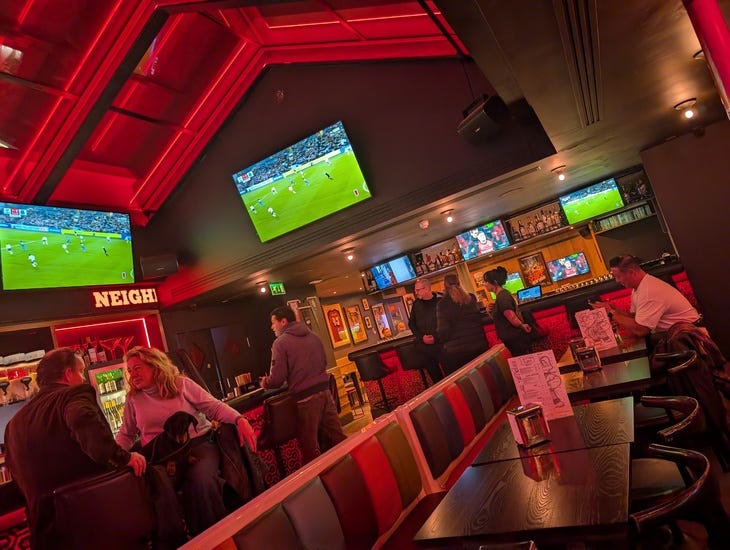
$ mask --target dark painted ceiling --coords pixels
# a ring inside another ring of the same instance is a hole
[[[254,274],[260,279],[291,281],[324,279],[317,289],[321,296],[358,290],[358,269],[398,252],[433,243],[455,234],[454,228],[438,223],[440,210],[454,208],[461,228],[485,221],[478,204],[489,201],[503,213],[513,212],[576,187],[639,165],[639,150],[725,117],[705,60],[692,56],[701,49],[681,0],[641,2],[626,0],[599,1],[467,0],[409,2],[326,0],[292,2],[104,0],[4,0],[0,7],[0,200],[93,207],[129,212],[138,226],[148,224],[265,67],[278,64],[443,57],[470,54],[500,95],[509,103],[524,98],[532,107],[557,151],[553,156],[404,215],[372,231],[323,248],[305,260]],[[693,96],[700,112],[693,121],[682,120],[672,106]],[[220,301],[243,292],[239,285],[213,292],[210,299]],[[550,170],[565,164],[568,181],[559,185]],[[358,252],[354,264],[344,264],[342,249],[352,247]],[[433,222],[428,231],[419,230],[417,221],[428,217]],[[719,1],[727,20],[730,0]]]

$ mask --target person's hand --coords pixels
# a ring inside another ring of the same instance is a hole
[[[263,376],[259,377],[259,385],[262,389],[266,389],[265,384],[265,378],[266,377]]]
[[[255,452],[256,450],[256,436],[252,427],[245,417],[241,416],[236,421],[236,426],[239,437],[239,441],[241,446],[247,443],[251,450]]]
[[[611,307],[609,303],[604,302],[600,301],[595,302],[591,301],[588,301],[588,305],[593,309],[598,309],[600,308],[608,310],[606,311],[611,311]]]
[[[139,453],[135,452],[130,452],[130,459],[127,464],[127,466],[131,467],[134,473],[137,477],[141,476],[146,471],[146,467],[147,463],[145,457]]]
[[[490,315],[493,313],[496,304],[493,302],[488,304],[487,308]]]
[[[530,333],[532,330],[532,326],[526,323],[523,323],[522,326],[523,330],[528,333]]]
[[[435,339],[433,335],[427,334],[422,337],[422,340],[425,345],[426,344],[431,345],[435,343]]]

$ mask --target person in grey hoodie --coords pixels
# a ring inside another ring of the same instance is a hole
[[[307,463],[346,438],[341,426],[332,395],[329,388],[329,375],[326,371],[327,361],[322,341],[304,323],[297,321],[293,310],[288,307],[278,307],[271,312],[271,328],[277,337],[272,346],[272,355],[269,375],[260,378],[260,386],[266,390],[281,387],[285,382],[297,401],[298,420],[297,435],[302,452],[302,465]]]

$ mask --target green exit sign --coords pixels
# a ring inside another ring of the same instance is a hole
[[[272,282],[270,283],[269,284],[270,290],[272,295],[282,295],[286,294],[285,288],[283,283],[281,282]]]

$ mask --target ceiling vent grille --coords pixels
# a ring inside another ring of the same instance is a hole
[[[597,12],[595,0],[552,0],[560,33],[577,109],[583,128],[600,121],[601,102],[601,83]]]

